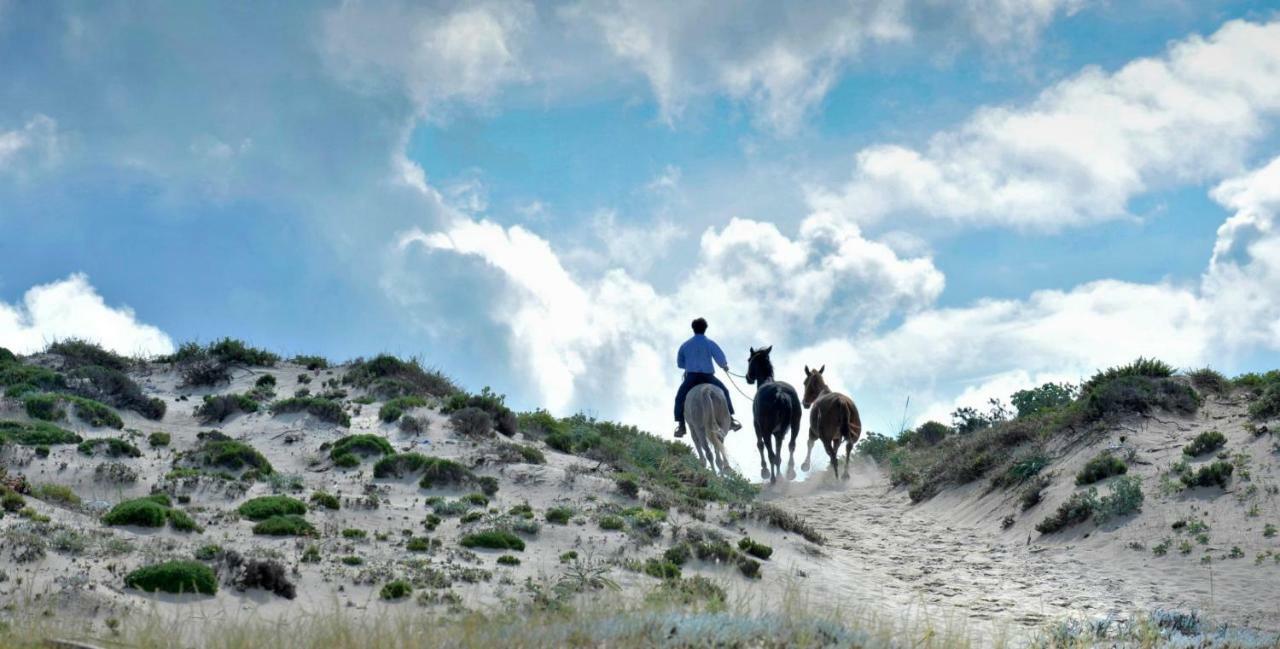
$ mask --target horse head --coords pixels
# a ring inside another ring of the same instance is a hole
[[[824,380],[823,375],[825,368],[825,364],[817,370],[812,370],[806,365],[804,369],[805,371],[803,406],[808,409],[815,400],[823,394],[830,391]]]
[[[749,348],[748,369],[746,375],[746,379],[749,384],[754,384],[772,379],[774,374],[772,365],[769,356],[773,346],[759,349]]]

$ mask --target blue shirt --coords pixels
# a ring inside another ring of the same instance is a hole
[[[697,373],[714,374],[713,362],[723,368],[727,367],[727,361],[723,352],[716,343],[702,334],[696,334],[691,338],[683,343],[679,349],[677,357],[677,366],[687,373]]]

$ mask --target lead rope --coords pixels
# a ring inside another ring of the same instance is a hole
[[[749,401],[754,403],[754,398],[746,394],[737,384],[733,379],[733,376],[737,376],[745,379],[745,375],[737,375],[725,369],[725,372],[730,382],[738,393]]]

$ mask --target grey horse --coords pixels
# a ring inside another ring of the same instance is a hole
[[[722,441],[730,430],[730,418],[727,402],[719,387],[709,384],[702,384],[691,389],[686,399],[684,407],[684,416],[700,459],[714,471],[726,476],[729,470]]]

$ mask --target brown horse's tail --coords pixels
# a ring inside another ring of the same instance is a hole
[[[859,414],[856,406],[850,401],[845,408],[846,420],[846,427],[845,432],[851,444],[855,443],[859,440],[861,432],[861,423]]]

